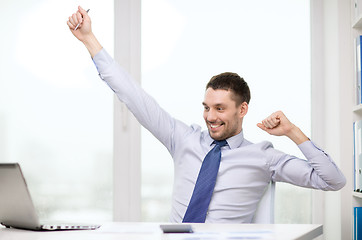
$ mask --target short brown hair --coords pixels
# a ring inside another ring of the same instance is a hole
[[[245,102],[249,104],[251,96],[250,95],[250,90],[247,83],[236,73],[229,72],[226,72],[213,76],[207,84],[205,89],[211,88],[215,90],[220,89],[226,90],[230,90],[234,93],[234,97],[233,101],[234,99],[238,107],[241,103]]]

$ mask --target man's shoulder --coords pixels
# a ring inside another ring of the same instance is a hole
[[[258,146],[262,149],[270,149],[270,148],[274,149],[274,147],[272,143],[272,142],[264,140],[265,141],[262,141],[256,144]]]
[[[257,148],[261,149],[265,149],[274,148],[273,144],[272,143],[272,142],[264,140],[265,141],[259,141],[261,142],[254,143],[246,139],[245,138],[241,147],[244,146],[248,146]]]
[[[174,136],[178,138],[186,140],[193,137],[198,137],[196,138],[204,137],[205,133],[198,124],[194,124],[188,125],[185,123],[177,119],[175,119],[175,133],[178,133]]]
[[[270,156],[275,155],[276,151],[277,152],[279,151],[275,149],[271,141],[262,141],[255,143],[249,141],[245,139],[244,138],[243,144],[238,148],[242,148],[240,150],[246,151],[255,154],[266,157],[266,156]]]

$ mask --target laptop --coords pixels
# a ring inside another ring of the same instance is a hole
[[[33,230],[85,230],[93,230],[99,228],[101,225],[85,225],[63,224],[46,224],[40,223],[38,216],[29,192],[27,186],[25,179],[22,173],[20,165],[17,163],[0,163],[0,223],[8,228],[12,227],[17,228]]]

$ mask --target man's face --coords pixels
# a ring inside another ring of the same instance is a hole
[[[235,101],[231,98],[232,92],[230,91],[219,89],[215,90],[211,88],[208,88],[205,93],[205,96],[203,104],[204,106],[204,111],[203,116],[207,126],[210,136],[215,140],[223,140],[238,134],[242,131],[242,121],[247,111],[248,107],[247,103],[245,102],[238,106],[237,107]]]

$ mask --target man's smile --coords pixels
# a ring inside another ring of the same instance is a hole
[[[216,130],[220,128],[220,127],[224,125],[224,123],[217,123],[219,124],[213,123],[208,123],[208,125],[209,125],[211,129]]]

